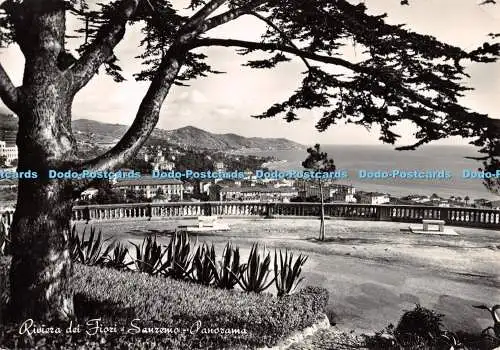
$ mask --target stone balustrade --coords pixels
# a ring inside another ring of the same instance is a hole
[[[73,221],[113,220],[132,219],[171,219],[188,218],[209,215],[215,215],[223,217],[267,217],[271,218],[288,217],[319,217],[321,208],[319,203],[277,203],[243,202],[170,202],[168,203],[147,203],[74,206],[73,211]],[[437,219],[444,220],[447,225],[491,228],[500,228],[500,211],[488,209],[470,208],[454,208],[408,205],[376,205],[341,203],[325,203],[325,217],[330,218],[346,218],[356,220],[390,221],[405,222],[419,222],[423,219]]]

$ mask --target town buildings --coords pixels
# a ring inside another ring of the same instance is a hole
[[[183,200],[184,196],[183,182],[176,179],[165,179],[153,178],[150,176],[145,176],[135,179],[120,179],[113,183],[113,188],[121,191],[126,196],[133,194],[137,194],[149,199],[156,198],[162,199],[166,201],[177,200]]]
[[[378,205],[383,204],[390,203],[390,197],[388,194],[375,192],[365,192],[361,191],[356,195],[358,198],[358,203],[363,204]]]
[[[18,159],[18,149],[16,145],[9,145],[4,141],[0,141],[0,156],[4,156],[6,159],[6,164],[8,165],[12,164],[12,162]]]
[[[226,186],[214,185],[210,187],[210,200],[229,201],[263,202],[290,202],[291,199],[298,196],[298,189],[291,187],[272,187],[254,186],[246,187]]]

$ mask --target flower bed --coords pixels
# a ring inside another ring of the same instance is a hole
[[[79,343],[98,348],[151,348],[155,347],[174,349],[218,349],[222,348],[253,349],[257,347],[274,345],[293,331],[302,329],[311,325],[321,317],[327,303],[328,295],[326,289],[307,287],[294,295],[276,298],[269,294],[244,293],[207,287],[201,285],[142,274],[76,264],[72,284],[75,295],[75,310],[78,324],[83,325],[91,319],[100,318],[103,326],[116,325],[117,332],[99,333],[95,335],[87,335],[83,330],[95,326],[95,322],[83,327],[82,332],[75,334],[45,335],[34,335],[31,343],[23,343],[28,339],[19,335],[19,325],[4,327],[0,335],[0,344],[14,349],[16,340],[18,348],[39,343],[40,348],[77,348]],[[1,300],[5,300],[8,282],[8,258],[0,262],[0,286],[4,286]],[[136,334],[141,330],[149,334]]]

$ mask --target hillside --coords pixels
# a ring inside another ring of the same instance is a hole
[[[187,126],[182,128],[171,130],[155,129],[151,136],[152,139],[161,140],[184,147],[205,149],[222,150],[242,150],[246,149],[267,150],[272,150],[299,149],[305,147],[297,143],[283,138],[260,138],[256,137],[248,138],[234,134],[214,134],[192,126]],[[88,139],[92,139],[96,142],[101,143],[113,143],[126,132],[128,126],[117,124],[108,124],[86,119],[79,119],[72,122],[77,139]]]
[[[238,135],[230,133],[226,134],[214,134],[192,126],[187,126],[182,128],[171,130],[155,129],[152,134],[150,139],[155,140],[161,140],[173,144],[188,148],[193,148],[219,150],[223,151],[230,150],[245,150],[249,149],[258,150],[275,150],[298,149],[305,147],[293,141],[282,138],[262,138],[256,137],[248,138]],[[104,123],[87,119],[78,119],[71,122],[79,147],[90,148],[100,145],[105,147],[115,143],[125,133],[128,128],[126,125]],[[2,113],[0,117],[0,140],[7,140],[14,143],[18,122],[15,116]]]
[[[248,138],[238,135],[230,133],[226,134],[214,134],[192,126],[188,126],[183,128],[167,131],[162,131],[164,139],[171,143],[189,147],[199,147],[208,149],[227,150],[257,149],[260,150],[272,150],[297,149],[304,147],[298,143],[282,138],[264,138],[254,137]]]

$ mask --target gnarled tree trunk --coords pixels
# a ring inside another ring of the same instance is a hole
[[[40,50],[33,58],[33,63],[39,69],[25,72],[22,90],[24,103],[18,112],[19,118],[19,129],[17,139],[19,154],[18,172],[36,172],[37,178],[20,179],[16,209],[11,232],[12,236],[11,297],[12,316],[17,319],[31,318],[48,320],[65,319],[73,315],[73,302],[68,286],[72,265],[68,247],[68,234],[72,209],[73,184],[68,180],[48,178],[49,169],[65,170],[67,165],[73,160],[76,146],[71,130],[71,105],[72,97],[68,92],[68,81],[64,79],[59,69],[42,58],[47,52]]]
[[[164,55],[138,110],[134,122],[119,142],[109,151],[93,159],[85,161],[76,159],[75,152],[76,145],[71,128],[71,107],[75,94],[89,82],[102,64],[113,57],[113,49],[123,38],[127,22],[137,9],[140,0],[123,0],[118,2],[109,21],[101,26],[93,41],[78,60],[65,52],[65,16],[67,5],[64,0],[25,0],[21,2],[11,2],[8,11],[14,24],[15,38],[25,57],[25,67],[22,86],[15,87],[0,64],[0,97],[19,118],[17,142],[19,153],[18,172],[37,172],[37,179],[19,179],[18,200],[11,231],[13,256],[10,274],[11,290],[11,319],[65,320],[73,316],[73,300],[69,286],[72,266],[68,243],[73,200],[84,188],[85,184],[75,184],[71,180],[47,178],[49,170],[63,171],[70,170],[80,171],[84,168],[95,171],[116,169],[132,158],[144,143],[157,124],[161,107],[181,68],[188,51],[195,47],[191,44],[197,35],[211,27],[202,22],[226,1],[221,0],[213,1],[203,7],[184,25],[175,41]],[[224,16],[212,21],[213,27],[229,19]]]
[[[15,319],[31,318],[48,320],[65,319],[73,314],[73,303],[68,290],[68,278],[71,273],[72,266],[68,248],[68,231],[71,214],[72,188],[68,181],[48,179],[48,169],[62,169],[74,159],[75,143],[71,129],[71,106],[74,94],[70,88],[71,80],[60,65],[60,57],[64,54],[65,12],[64,2],[57,0],[36,1],[28,0],[20,4],[16,25],[16,39],[26,59],[22,86],[18,89],[19,102],[15,109],[19,119],[17,142],[19,153],[18,172],[37,172],[37,179],[19,179],[17,206],[11,230],[12,237],[11,294],[11,316]]]
[[[72,272],[72,264],[68,246],[69,220],[71,216],[71,201],[68,197],[67,185],[59,181],[50,182],[38,180],[22,180],[19,185],[19,196],[12,229],[12,250],[13,254],[11,268],[11,314],[14,319],[21,320],[30,318],[48,320],[63,320],[73,316],[73,302],[72,295],[69,290],[69,278]]]

